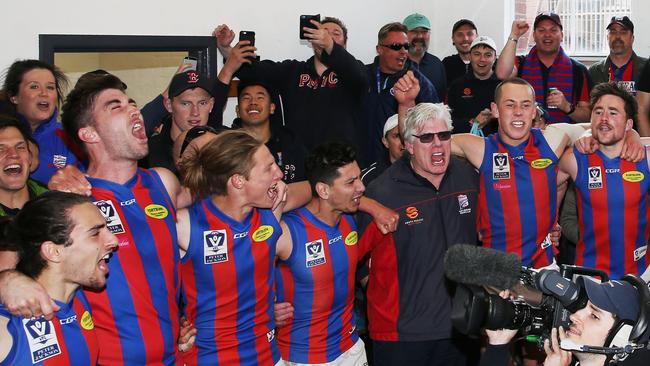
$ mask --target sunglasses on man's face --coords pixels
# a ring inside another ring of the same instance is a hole
[[[451,135],[451,131],[440,131],[442,132],[430,133],[426,133],[419,135],[411,135],[419,139],[421,143],[429,143],[433,141],[435,136],[437,136],[440,141],[446,141],[450,139],[452,134]]]
[[[402,43],[404,44],[396,43],[395,43],[387,45],[381,44],[382,47],[385,47],[395,51],[398,51],[402,49],[408,50],[410,45],[409,43]]]

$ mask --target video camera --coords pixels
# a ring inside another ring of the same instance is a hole
[[[582,276],[597,277],[602,282],[610,281],[605,271],[570,265],[560,265],[559,270],[549,269],[536,270],[522,266],[519,257],[513,253],[506,253],[492,249],[466,245],[453,245],[445,255],[445,275],[457,284],[452,306],[452,323],[459,332],[471,336],[478,336],[482,328],[491,329],[519,329],[527,341],[536,341],[541,348],[545,339],[549,338],[553,328],[569,326],[571,314],[585,307],[589,299]],[[650,334],[650,290],[644,281],[633,275],[626,275],[619,281],[629,283],[636,289],[639,305],[638,319],[634,322],[620,321],[613,328],[603,347],[562,342],[562,349],[609,355],[621,360],[636,350],[646,348]],[[503,299],[497,293],[507,288],[518,295],[516,299]]]

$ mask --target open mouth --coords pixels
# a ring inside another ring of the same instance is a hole
[[[267,190],[267,194],[269,198],[273,200],[277,197],[278,193],[278,185],[279,184],[275,183]]]
[[[132,125],[132,134],[137,138],[141,140],[145,140],[147,139],[144,127],[142,120],[140,120]]]
[[[111,256],[112,258],[112,252],[109,252],[101,258],[98,264],[99,269],[105,274],[106,274],[109,272],[108,265],[108,261],[109,263]]]
[[[257,114],[261,113],[259,109],[253,108],[246,110],[246,112],[250,115]]]
[[[518,128],[522,128],[526,125],[525,124],[523,121],[513,121],[512,124],[513,127]]]
[[[433,152],[431,156],[431,160],[434,166],[435,165],[443,165],[445,161],[444,154],[441,152]]]
[[[16,175],[22,173],[23,170],[21,165],[17,164],[11,164],[4,167],[3,172],[10,175]]]
[[[41,101],[37,103],[37,108],[42,111],[49,111],[50,107],[50,103],[49,102]]]

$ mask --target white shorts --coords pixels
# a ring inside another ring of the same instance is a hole
[[[322,364],[307,364],[291,362],[287,361],[283,361],[285,366],[367,366],[368,364],[366,355],[364,342],[359,338],[357,342],[349,349],[334,360],[330,362]]]

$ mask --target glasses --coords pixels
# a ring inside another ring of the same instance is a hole
[[[182,157],[183,153],[191,142],[192,141],[200,136],[201,136],[208,132],[215,134],[219,132],[212,127],[205,125],[203,126],[196,126],[190,129],[187,133],[181,147],[179,156]]]
[[[408,50],[410,45],[409,43],[405,43],[401,44],[397,43],[387,45],[381,44],[382,47],[385,47],[395,51],[400,51],[403,47],[403,49]]]
[[[452,134],[451,135],[451,131],[440,131],[442,132],[431,133],[427,133],[419,135],[411,135],[419,139],[421,143],[429,143],[433,141],[435,136],[437,136],[440,141],[446,141],[450,139]]]

